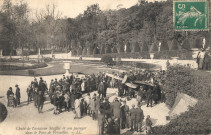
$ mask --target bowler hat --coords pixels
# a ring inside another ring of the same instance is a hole
[[[12,87],[9,87],[9,89],[12,89]]]
[[[16,84],[15,87],[18,87],[18,84]]]

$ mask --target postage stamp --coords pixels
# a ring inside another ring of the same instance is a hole
[[[185,0],[177,1],[175,0],[173,6],[173,12],[174,23],[174,30],[179,31],[208,31],[209,29],[209,2],[204,0],[194,1]]]

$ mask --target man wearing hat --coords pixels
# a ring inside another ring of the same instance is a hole
[[[20,105],[20,97],[21,99],[20,89],[18,85],[17,84],[15,85],[16,89],[16,94],[15,92],[16,97],[17,105]]]
[[[110,98],[106,97],[105,100],[104,104],[103,102],[103,107],[106,119],[110,118],[111,116],[111,106],[109,101],[107,100]]]
[[[141,108],[141,104],[138,104],[138,108],[136,108],[136,123],[135,128],[137,132],[142,132],[142,124],[144,117],[143,110]]]
[[[120,111],[121,113],[120,109],[121,103],[119,102],[117,97],[115,97],[114,102],[111,104],[113,112],[113,116],[116,118],[120,118]]]
[[[120,123],[121,129],[125,129],[125,128],[129,127],[128,120],[128,118],[129,114],[128,116],[129,110],[129,106],[127,106],[126,101],[125,99],[123,102],[123,105],[121,107],[121,112]]]
[[[131,126],[131,130],[132,132],[135,128],[136,122],[136,111],[135,106],[133,103],[131,110],[130,108],[130,114]]]
[[[146,92],[147,103],[147,107],[149,107],[149,103],[152,108],[152,87],[150,85],[148,89]]]
[[[120,117],[121,111],[120,106],[121,108],[121,103],[119,102],[117,97],[115,97],[114,101],[111,105],[112,110],[113,114],[113,119],[116,119],[115,125],[119,125],[115,127],[119,128],[115,130],[118,131],[120,130]]]
[[[34,78],[34,82],[33,83],[35,87],[38,87],[38,83],[36,78]]]
[[[103,94],[105,87],[103,80],[102,80],[99,85],[98,88],[98,93],[100,98],[101,96],[101,94],[103,98]]]

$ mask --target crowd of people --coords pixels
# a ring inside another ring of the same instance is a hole
[[[63,76],[61,79],[57,80],[57,78],[51,80],[50,84],[48,89],[46,81],[45,82],[41,76],[39,82],[38,82],[36,78],[30,83],[26,91],[28,96],[28,104],[32,101],[34,101],[34,106],[38,108],[38,112],[42,113],[44,102],[49,97],[50,102],[54,105],[54,109],[53,113],[57,115],[65,111],[73,111],[75,114],[75,119],[79,119],[85,116],[90,116],[94,120],[98,120],[99,134],[120,134],[120,129],[130,128],[131,131],[143,132],[142,124],[144,119],[143,109],[141,109],[142,103],[145,100],[147,103],[147,107],[150,106],[151,107],[156,104],[160,101],[164,102],[165,93],[161,91],[160,85],[163,83],[162,76],[166,73],[162,71],[158,72],[144,71],[142,72],[133,72],[117,74],[113,73],[113,75],[118,77],[123,78],[127,75],[127,83],[134,83],[138,84],[136,88],[132,88],[128,86],[120,80],[107,76],[106,73],[99,73],[96,75],[86,75],[81,78],[77,75]],[[118,95],[113,102],[109,102],[109,98],[107,95],[107,88],[118,88]],[[148,133],[153,132],[152,127],[152,123],[149,116],[147,116],[146,121],[146,125]],[[20,103],[20,88],[16,85],[16,99],[18,106]],[[133,98],[137,98],[137,104],[133,104],[131,108],[127,105],[127,101]],[[7,93],[9,104],[9,96],[14,93],[10,87]],[[90,93],[94,93],[92,97]]]

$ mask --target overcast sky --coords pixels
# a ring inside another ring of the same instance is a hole
[[[117,9],[117,6],[120,5],[122,9],[123,8],[128,8],[136,4],[137,4],[138,0],[21,0],[27,2],[33,14],[34,12],[35,14],[36,10],[44,9],[48,4],[54,4],[57,6],[57,10],[58,10],[62,13],[62,17],[69,17],[73,18],[82,13],[86,10],[87,6],[97,3],[99,4],[101,10]],[[0,4],[1,4],[3,0],[0,0]],[[17,0],[13,0],[14,4]],[[151,1],[155,1],[153,0],[148,0]]]

